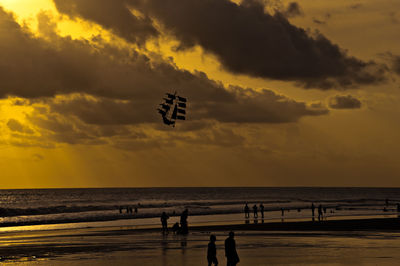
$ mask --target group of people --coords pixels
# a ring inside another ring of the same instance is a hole
[[[258,210],[260,210],[261,218],[264,218],[264,205],[261,203],[260,203],[258,208],[256,204],[254,204],[252,208],[253,210],[253,216],[254,218],[258,218]],[[324,212],[326,214],[327,209],[320,204],[319,203],[318,210],[318,221],[319,221],[323,220],[324,216]],[[246,220],[247,219],[250,218],[250,209],[248,205],[248,203],[245,203],[244,211]],[[314,222],[315,218],[315,206],[313,202],[311,206],[312,215],[312,219]],[[281,213],[282,217],[284,216],[285,210],[284,208],[281,208]],[[298,209],[299,213],[301,210],[302,209]],[[400,211],[400,206],[399,209]]]
[[[172,231],[177,234],[188,234],[188,221],[187,223],[188,215],[188,209],[185,209],[182,213],[180,217],[180,223],[175,223],[172,228]],[[163,212],[161,215],[160,220],[161,220],[162,228],[163,233],[168,233],[168,222],[169,216],[165,213],[167,212]]]
[[[250,209],[247,203],[245,203],[244,211],[245,213],[245,218],[249,218],[250,216]],[[256,204],[254,204],[253,208],[252,206],[254,218],[258,218],[258,208]],[[261,217],[262,218],[264,218],[264,206],[261,202],[259,206]]]
[[[130,206],[125,206],[127,207],[121,206],[119,206],[119,213],[122,214],[124,209],[126,209],[126,213],[134,214],[133,213],[133,211],[136,215],[138,212],[138,208],[136,207],[134,207],[134,209]]]
[[[236,243],[234,237],[234,232],[230,231],[228,238],[225,241],[225,254],[227,261],[227,266],[235,266],[240,260],[238,254],[236,250]],[[217,253],[216,246],[215,241],[216,243],[216,236],[214,235],[210,235],[210,241],[208,245],[207,253],[207,257],[208,265],[211,266],[212,264],[217,265],[218,265],[218,260],[216,255]]]

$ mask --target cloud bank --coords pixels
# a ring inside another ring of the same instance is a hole
[[[227,0],[116,0],[112,2],[113,8],[119,10],[135,10],[145,18],[147,24],[152,20],[161,24],[165,31],[181,42],[178,49],[187,49],[199,44],[205,51],[216,55],[221,63],[228,71],[257,77],[289,81],[293,81],[306,88],[331,89],[344,89],[366,84],[375,84],[385,81],[386,67],[372,61],[366,62],[348,55],[345,50],[341,48],[319,33],[312,34],[301,28],[292,25],[285,16],[284,12],[277,11],[274,15],[265,12],[265,7],[262,1],[250,0],[243,0],[240,5]],[[124,17],[120,17],[116,12],[105,13],[109,6],[103,4],[104,1],[94,3],[87,0],[53,0],[59,11],[72,17],[76,16],[93,21],[109,28],[109,20],[114,21],[112,31],[130,42],[131,40],[125,36],[136,35],[134,26],[128,35]],[[289,5],[288,13],[299,12],[298,5]],[[139,30],[138,36],[143,36]]]
[[[251,88],[233,87],[228,88],[220,83],[209,79],[203,71],[193,73],[177,68],[173,63],[166,60],[155,60],[137,51],[114,47],[97,38],[90,40],[74,40],[68,37],[63,38],[53,34],[50,41],[32,35],[16,23],[11,15],[0,9],[0,23],[2,27],[0,34],[0,76],[1,80],[0,95],[4,97],[11,95],[34,99],[46,99],[53,112],[73,115],[88,124],[133,124],[158,122],[160,118],[155,110],[167,91],[176,90],[190,99],[190,120],[211,119],[223,122],[254,123],[274,123],[293,122],[304,116],[326,114],[327,110],[309,108],[304,102],[298,102],[268,90],[257,91]],[[83,95],[53,101],[52,96],[74,94]],[[51,24],[50,18],[45,19],[42,14],[40,24]],[[50,29],[45,25],[39,25],[39,28]]]
[[[336,95],[338,96],[332,97],[329,101],[329,107],[335,109],[357,109],[361,108],[361,101],[354,97],[350,95],[344,96],[340,95]]]

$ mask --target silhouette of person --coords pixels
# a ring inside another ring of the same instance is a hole
[[[119,208],[119,213],[123,213],[122,212],[123,207],[121,205]]]
[[[181,228],[180,233],[183,234],[188,234],[188,225],[187,221],[188,215],[188,209],[185,209],[182,213],[180,219]]]
[[[399,218],[400,216],[400,205],[398,202],[397,204],[397,212]]]
[[[263,219],[264,217],[264,205],[262,203],[259,205],[261,216]]]
[[[178,222],[176,222],[172,227],[173,234],[174,232],[175,234],[179,232],[180,231],[180,227]]]
[[[162,231],[164,232],[168,232],[167,219],[168,221],[169,217],[164,211],[161,215],[161,218],[160,218],[162,225]]]
[[[134,209],[134,213],[137,214],[138,212],[138,208],[136,206]]]
[[[312,221],[314,221],[315,213],[315,207],[313,203],[312,203],[311,207],[312,213]]]
[[[322,206],[321,203],[318,207],[318,221],[321,221],[323,218]]]
[[[247,203],[245,203],[244,211],[245,213],[245,218],[249,218],[249,208]]]
[[[225,241],[225,255],[227,259],[227,266],[236,266],[236,265],[240,260],[236,250],[236,244],[234,238],[234,232],[230,231],[229,236]]]
[[[208,266],[209,266],[213,265],[211,264],[218,265],[218,261],[216,255],[216,243],[215,245],[216,240],[216,236],[214,235],[210,235],[210,242],[208,243],[207,256]]]
[[[256,203],[253,207],[253,210],[254,218],[257,218],[258,216],[258,209]]]

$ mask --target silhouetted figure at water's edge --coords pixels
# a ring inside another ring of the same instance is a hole
[[[188,215],[188,209],[185,209],[182,213],[180,219],[180,225],[181,225],[179,233],[184,234],[188,234],[188,225],[187,221]]]
[[[261,218],[264,218],[264,205],[262,203],[258,206],[260,207]]]
[[[254,218],[257,218],[258,216],[258,209],[256,204],[254,204],[253,208],[253,212]]]
[[[172,226],[172,230],[174,234],[175,234],[179,233],[180,229],[179,223],[177,222]]]
[[[164,232],[168,232],[168,228],[167,221],[169,218],[169,217],[164,211],[161,215],[161,218],[160,218],[162,225],[162,231]]]
[[[245,203],[244,211],[245,213],[245,218],[249,218],[249,208],[247,203]]]
[[[324,219],[323,218],[322,206],[321,203],[318,207],[318,220],[319,222]]]

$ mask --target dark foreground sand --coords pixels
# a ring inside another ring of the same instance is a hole
[[[217,237],[218,258],[221,266],[226,264],[223,249],[223,242],[230,230],[235,230],[238,253],[241,259],[240,265],[400,265],[400,218],[372,218],[364,219],[335,220],[320,222],[303,221],[295,222],[279,222],[240,224],[210,225],[212,224],[192,225],[190,235],[184,236],[170,234],[164,235],[156,228],[111,227],[107,228],[92,228],[68,230],[57,230],[5,233],[0,233],[0,255],[2,263],[16,265],[172,265],[206,265],[206,252],[209,235],[213,232]]]

